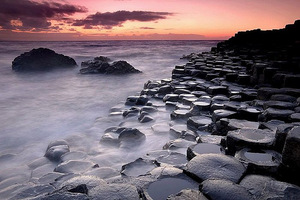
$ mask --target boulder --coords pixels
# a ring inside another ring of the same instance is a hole
[[[58,141],[51,142],[48,146],[46,151],[45,156],[46,157],[50,160],[59,162],[60,160],[61,162],[61,157],[65,154],[69,152],[70,152],[69,147],[66,141],[62,140],[58,140]]]
[[[81,65],[82,69],[80,69],[80,73],[83,74],[122,74],[135,73],[139,73],[140,71],[136,69],[131,65],[125,61],[118,61],[111,63],[107,62],[109,61],[107,58],[103,57],[97,57],[92,60],[82,62]]]
[[[74,59],[67,56],[61,55],[63,54],[58,54],[54,51],[46,48],[40,48],[36,49],[32,49],[31,51],[27,52],[24,53],[14,59],[12,63],[12,70],[17,71],[44,71],[53,69],[58,68],[68,68],[73,67],[77,65]]]
[[[224,179],[237,183],[240,179],[244,173],[246,169],[245,168],[238,160],[232,157],[221,154],[203,154],[195,157],[187,163],[186,173],[194,178],[195,178],[200,181],[203,181],[209,179]]]

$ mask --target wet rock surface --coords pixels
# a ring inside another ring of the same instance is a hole
[[[230,40],[220,43],[209,52],[194,53],[186,57],[190,60],[186,64],[176,66],[172,73],[172,78],[148,81],[140,93],[131,95],[121,104],[111,109],[111,115],[104,119],[99,119],[95,121],[107,120],[112,122],[111,128],[96,134],[99,141],[99,146],[73,150],[69,142],[55,142],[49,145],[44,158],[29,163],[27,168],[12,169],[14,176],[0,175],[0,196],[8,199],[14,196],[44,199],[189,199],[299,199],[299,165],[300,156],[299,149],[299,115],[300,111],[299,64],[299,48],[294,41],[299,34],[294,34],[299,28],[300,22],[296,21],[294,25],[290,25],[285,29],[267,32],[257,30],[238,34]],[[83,64],[85,68],[82,73],[98,73],[98,68],[105,71],[111,63],[103,56]],[[72,138],[71,141],[79,142],[86,138]],[[272,36],[272,34],[289,36],[285,37]],[[261,39],[253,40],[256,36]],[[280,38],[286,38],[283,42]]]
[[[298,199],[300,196],[300,189],[298,186],[284,182],[277,181],[274,179],[270,177],[257,175],[248,175],[241,181],[240,185],[247,189],[252,195],[253,195],[254,199],[268,199],[272,198],[277,199]]]
[[[219,180],[206,180],[201,183],[201,190],[203,194],[209,197],[209,199],[215,199],[234,200],[249,200],[254,199],[251,194],[247,191],[247,189],[233,182],[227,180],[223,180],[221,179]]]
[[[203,181],[209,179],[225,179],[237,183],[242,176],[245,172],[245,168],[239,161],[232,157],[220,154],[203,154],[195,157],[191,160],[188,162],[186,170],[188,174],[190,174]]]
[[[12,70],[17,71],[45,71],[57,68],[69,68],[73,67],[77,65],[74,59],[67,56],[61,55],[63,54],[58,54],[52,50],[45,48],[39,48],[37,49],[32,49],[31,51],[27,52],[24,53],[14,59],[12,63]]]

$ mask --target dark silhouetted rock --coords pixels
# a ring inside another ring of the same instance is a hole
[[[32,49],[30,52],[26,52],[15,58],[12,63],[12,69],[15,71],[43,71],[50,70],[56,68],[68,68],[73,67],[77,65],[74,59],[71,58],[67,56],[61,55],[63,54],[58,54],[54,51],[46,48],[40,48],[36,49]]]
[[[300,166],[300,127],[295,127],[289,131],[286,138],[282,154],[282,163],[289,168],[299,170]],[[298,171],[298,175],[300,174]]]
[[[131,65],[125,61],[117,61],[110,64],[108,58],[104,57],[97,57],[92,60],[82,62],[81,65],[82,69],[80,69],[80,73],[83,74],[122,74],[135,73],[139,73],[140,71],[136,69]]]

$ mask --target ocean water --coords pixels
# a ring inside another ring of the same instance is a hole
[[[43,156],[48,145],[52,140],[65,139],[69,142],[71,151],[83,151],[90,155],[101,154],[104,160],[108,158],[105,149],[101,149],[99,142],[101,136],[106,128],[119,123],[121,119],[117,118],[108,118],[110,108],[121,103],[130,95],[133,95],[142,90],[144,83],[148,80],[158,80],[171,77],[171,72],[175,65],[187,62],[179,59],[182,55],[197,52],[209,51],[211,47],[216,45],[218,41],[96,41],[92,42],[0,42],[0,169],[0,182],[19,169],[25,171],[22,167],[27,166],[30,162]],[[73,69],[61,70],[55,70],[48,72],[17,73],[11,70],[11,63],[13,59],[22,53],[38,47],[44,47],[52,49],[57,52],[74,58],[79,66]],[[125,60],[144,73],[138,74],[116,76],[112,75],[79,75],[80,63],[100,55],[109,57],[113,60]],[[149,134],[148,146],[155,145],[156,141]],[[134,152],[130,158],[135,158]]]

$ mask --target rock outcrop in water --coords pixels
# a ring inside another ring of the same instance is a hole
[[[32,49],[31,51],[27,52],[24,53],[14,59],[12,63],[12,70],[17,71],[45,71],[57,68],[68,68],[73,67],[77,65],[74,59],[67,56],[61,55],[63,54],[58,54],[54,51],[46,48],[39,48],[37,49]]]
[[[139,73],[140,71],[136,69],[126,61],[117,61],[112,63],[108,63],[111,61],[110,59],[106,57],[100,56],[101,57],[97,57],[92,60],[85,61],[81,63],[81,65],[82,69],[80,69],[80,73],[83,74],[124,74],[135,73]]]

